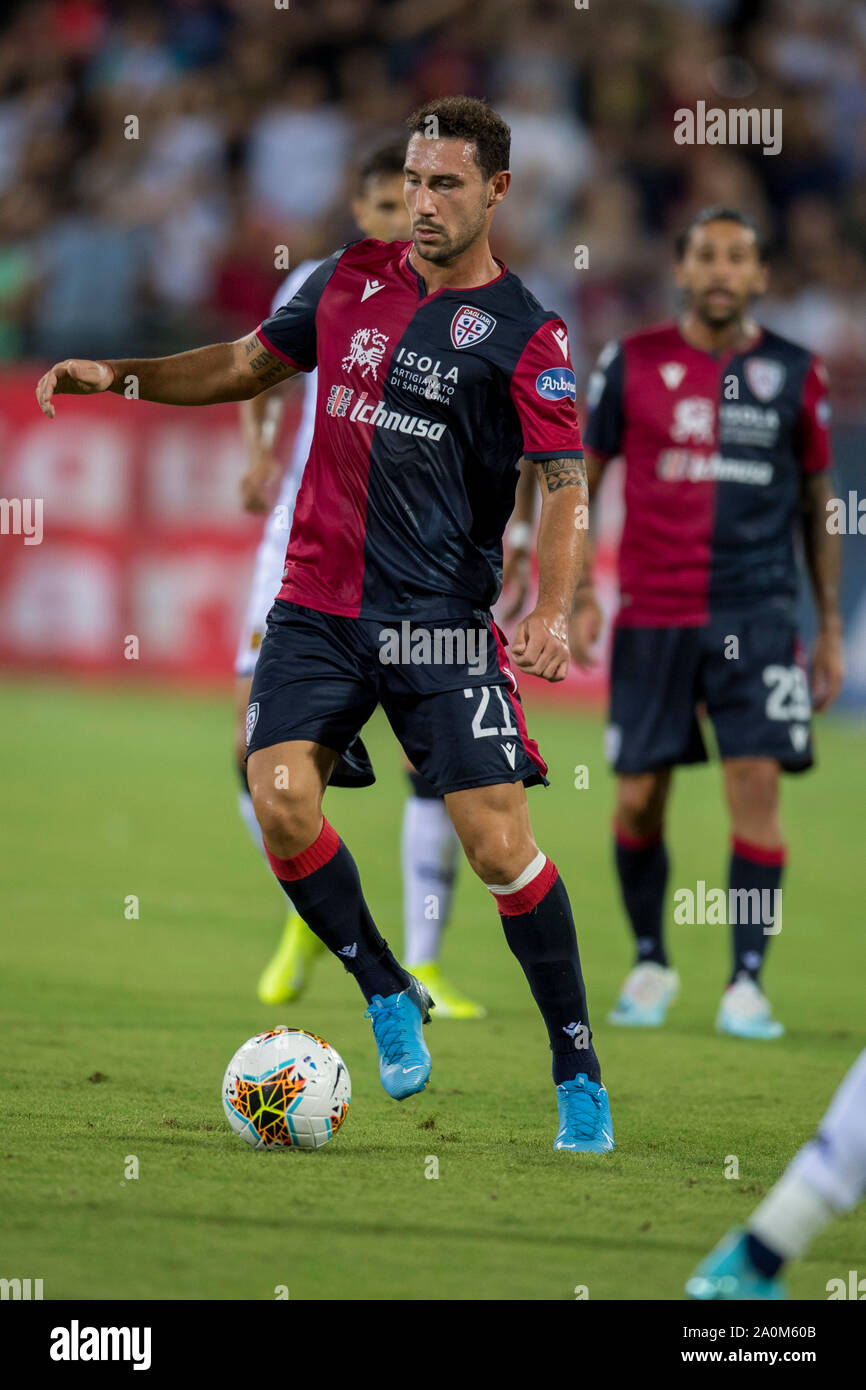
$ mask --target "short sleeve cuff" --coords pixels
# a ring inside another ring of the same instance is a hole
[[[262,329],[261,325],[255,330],[259,339],[265,348],[273,355],[277,357],[285,363],[300,372],[309,372],[313,370],[315,366],[306,366],[300,363],[291,357],[270,341]]]

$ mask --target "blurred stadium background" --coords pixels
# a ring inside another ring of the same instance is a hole
[[[428,96],[461,91],[490,98],[512,126],[515,185],[496,222],[494,250],[569,322],[579,388],[604,342],[671,312],[671,236],[695,208],[714,201],[744,206],[759,216],[776,247],[771,292],[759,310],[763,322],[823,353],[831,369],[838,495],[860,487],[866,421],[866,8],[846,0],[609,0],[578,10],[570,0],[298,0],[283,10],[269,0],[43,0],[9,9],[0,34],[0,485],[3,496],[44,498],[44,540],[38,547],[5,535],[0,546],[0,658],[5,668],[127,675],[123,638],[136,633],[142,646],[134,675],[218,681],[228,678],[259,520],[241,514],[236,489],[242,458],[234,408],[184,413],[109,398],[98,405],[64,400],[55,426],[37,415],[31,391],[44,366],[65,356],[157,355],[246,332],[262,318],[284,271],[274,268],[275,246],[288,246],[291,263],[327,252],[355,234],[347,208],[354,159]],[[774,158],[748,147],[678,146],[672,139],[674,110],[697,102],[784,109],[783,147]],[[866,562],[857,535],[846,540],[845,606],[850,674],[844,701],[866,707]],[[615,470],[603,506],[599,578],[609,608],[616,602],[612,566],[619,517]],[[601,680],[573,675],[560,698],[598,697]],[[589,247],[589,268],[574,269],[576,246]]]

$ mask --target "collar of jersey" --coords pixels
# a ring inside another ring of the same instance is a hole
[[[766,330],[763,325],[758,324],[759,332],[753,343],[745,349],[731,350],[715,355],[705,350],[695,347],[686,340],[680,328],[679,319],[675,319],[673,325],[676,335],[682,347],[717,364],[726,364],[738,356],[747,357],[762,345],[766,338]]]
[[[401,269],[410,282],[417,286],[420,300],[426,302],[445,295],[457,295],[461,297],[465,297],[486,289],[502,280],[507,273],[507,268],[503,262],[494,256],[495,263],[501,267],[500,273],[491,280],[480,285],[467,288],[455,287],[445,287],[430,294],[426,294],[426,287],[423,278],[414,268],[409,261],[409,255],[414,244],[410,241],[402,255],[399,264]]]

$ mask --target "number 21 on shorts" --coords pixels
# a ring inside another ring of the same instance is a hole
[[[500,686],[493,687],[501,706],[504,722],[503,726],[485,726],[483,722],[490,703],[491,688],[487,686],[463,689],[465,698],[470,699],[478,692],[482,698],[472,720],[472,732],[475,739],[492,736],[518,736],[518,730],[512,721],[512,710]],[[495,718],[497,712],[495,703],[491,712]]]

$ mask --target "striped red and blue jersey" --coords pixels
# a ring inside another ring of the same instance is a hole
[[[625,517],[619,552],[620,600],[619,626],[688,626],[705,624],[712,614],[766,603],[790,610],[798,591],[795,540],[802,475],[830,468],[826,371],[820,360],[805,349],[766,329],[746,351],[714,356],[689,345],[674,322],[630,335],[606,347],[590,380],[587,396],[586,448],[604,459],[622,455],[625,462]]]
[[[540,304],[504,265],[492,282],[468,289],[443,289],[431,294],[408,260],[411,244],[363,240],[342,248],[325,260],[290,300],[257,329],[264,347],[299,371],[319,370],[314,435],[293,519],[280,598],[336,615],[383,619],[403,617],[421,620],[467,616],[494,604],[502,583],[502,536],[513,506],[520,458],[583,457],[566,325]]]

